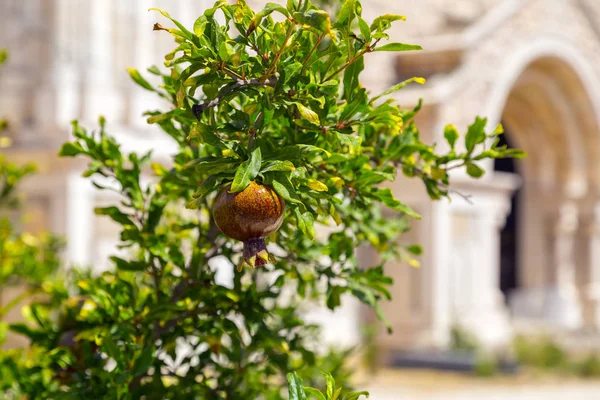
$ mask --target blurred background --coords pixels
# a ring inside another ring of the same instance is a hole
[[[523,149],[529,154],[523,161],[501,160],[486,165],[490,173],[477,182],[456,174],[452,189],[469,197],[431,203],[419,182],[398,181],[395,194],[423,215],[404,240],[424,246],[420,269],[398,263],[387,268],[394,277],[393,298],[383,309],[395,329],[392,335],[379,331],[361,307],[347,298],[340,312],[314,309],[307,318],[325,323],[324,341],[345,347],[360,345],[373,375],[363,378],[374,399],[527,399],[599,399],[600,395],[600,314],[600,2],[595,0],[363,0],[365,20],[387,13],[407,15],[407,21],[396,23],[390,34],[394,41],[421,44],[426,51],[393,56],[381,52],[368,57],[362,84],[376,92],[412,76],[426,77],[427,85],[403,89],[396,99],[403,105],[414,106],[420,97],[425,101],[418,122],[426,141],[433,143],[442,137],[445,123],[453,123],[462,131],[476,115],[487,116],[489,125],[504,124],[506,145]],[[65,257],[72,265],[89,266],[98,272],[108,267],[108,256],[117,253],[117,227],[92,213],[94,208],[114,201],[109,192],[99,192],[80,176],[84,165],[56,158],[59,146],[69,138],[69,123],[73,118],[90,127],[101,113],[106,117],[111,131],[128,150],[153,149],[157,158],[167,158],[176,146],[146,124],[142,111],[160,106],[159,101],[131,83],[126,67],[142,69],[162,63],[162,56],[173,48],[171,37],[152,31],[152,25],[161,18],[147,8],[160,7],[189,26],[213,1],[201,0],[0,0],[0,48],[6,48],[11,56],[0,72],[0,113],[11,120],[6,134],[14,145],[1,151],[13,162],[36,162],[41,172],[25,182],[27,216],[24,228],[32,232],[52,231],[64,236],[67,242]],[[0,286],[0,303],[9,301],[21,289]],[[359,255],[369,264],[375,255],[366,250]],[[19,319],[18,311],[6,318]]]

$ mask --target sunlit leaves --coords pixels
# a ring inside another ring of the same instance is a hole
[[[370,101],[373,102],[380,98],[391,94],[403,88],[409,84],[413,82],[423,85],[426,81],[424,78],[420,77],[413,77],[393,86],[389,89],[378,95],[372,98]]]
[[[111,257],[109,272],[81,278],[60,293],[76,292],[89,297],[94,308],[81,307],[75,318],[86,327],[75,335],[85,350],[78,361],[72,351],[57,347],[59,329],[47,317],[57,311],[48,306],[45,315],[36,307],[36,328],[17,327],[49,355],[34,362],[34,367],[45,368],[46,357],[53,363],[47,380],[76,398],[208,398],[280,399],[286,372],[298,368],[298,375],[290,375],[290,398],[298,400],[311,396],[321,400],[357,400],[365,392],[343,393],[326,374],[325,392],[303,387],[302,376],[309,386],[318,386],[313,374],[323,361],[305,345],[316,338],[319,331],[305,323],[297,310],[308,297],[335,310],[349,294],[366,304],[389,327],[378,303],[390,297],[391,278],[385,275],[383,266],[359,262],[355,249],[368,245],[379,251],[382,262],[400,260],[417,267],[422,249],[417,246],[402,247],[398,238],[419,215],[403,201],[402,182],[394,180],[399,173],[421,180],[434,200],[450,195],[450,169],[463,168],[475,178],[483,174],[481,159],[523,155],[519,151],[498,146],[499,129],[486,135],[485,120],[478,119],[464,135],[451,125],[424,142],[414,121],[422,102],[407,111],[394,102],[392,95],[412,82],[425,83],[423,78],[408,79],[374,97],[360,85],[365,59],[373,51],[398,52],[421,49],[414,45],[386,41],[392,23],[404,17],[390,14],[366,21],[359,0],[344,0],[336,19],[307,1],[288,0],[285,7],[271,2],[255,13],[244,1],[220,0],[187,28],[160,9],[168,21],[156,25],[158,35],[172,34],[176,44],[165,57],[164,68],[150,67],[153,80],[145,80],[137,70],[129,69],[132,80],[170,104],[144,114],[175,146],[174,155],[125,153],[102,120],[94,132],[73,124],[73,140],[62,147],[62,157],[86,156],[90,163],[84,174],[98,188],[112,192],[96,213],[109,217],[120,229],[120,255]],[[217,279],[215,272],[238,265],[244,251],[241,243],[221,233],[211,214],[217,190],[239,193],[253,181],[269,186],[286,202],[281,228],[267,239],[276,259],[265,257],[266,266],[233,273],[230,280]],[[87,371],[66,373],[73,383],[56,384],[53,376],[83,364]],[[179,357],[178,348],[193,347],[190,357]],[[293,287],[294,295],[282,305],[281,296]],[[262,280],[265,272],[276,279],[272,284]],[[447,141],[449,148],[435,145],[439,139]],[[343,363],[328,369],[339,373]]]
[[[329,15],[325,10],[319,10],[311,9],[303,13],[297,12],[293,13],[293,18],[301,24],[307,27],[315,29],[317,32],[329,35],[333,38],[333,33],[331,30],[331,23]]]
[[[318,114],[313,111],[305,106],[299,103],[295,103],[302,117],[311,123],[318,126],[320,123],[319,119]]]
[[[387,206],[395,210],[411,216],[411,217],[421,219],[420,215],[407,205],[403,203],[399,200],[395,198],[393,194],[389,188],[383,189],[375,189],[372,194],[375,197],[382,202]]]
[[[134,80],[137,84],[145,89],[151,91],[155,91],[154,87],[143,78],[137,69],[131,68],[127,68],[127,70],[132,80]]]
[[[483,143],[486,138],[486,135],[484,130],[487,123],[487,119],[485,118],[476,117],[475,122],[469,126],[467,133],[465,137],[465,147],[468,152],[472,152],[477,144]]]
[[[288,385],[289,400],[307,400],[306,394],[303,388],[303,382],[301,378],[295,373],[290,373],[287,375]]]
[[[444,132],[444,136],[446,140],[450,146],[451,149],[454,150],[456,141],[459,137],[459,134],[456,127],[450,124],[445,126]]]
[[[235,176],[231,185],[230,192],[233,193],[239,192],[245,189],[253,179],[255,179],[260,171],[262,160],[261,151],[259,147],[257,147],[250,153],[250,158],[242,163],[238,168],[236,172]]]
[[[401,15],[387,14],[376,18],[373,22],[370,27],[371,31],[377,31],[382,32],[387,30],[391,28],[391,23],[395,21],[405,21],[406,17]]]
[[[305,236],[311,240],[314,240],[315,236],[314,220],[314,216],[310,212],[306,211],[307,212],[301,212],[298,206],[295,210],[295,214],[298,228],[304,233]]]
[[[378,46],[373,50],[376,51],[380,51],[401,52],[406,51],[423,50],[422,46],[412,44],[396,43],[389,43],[382,46]]]
[[[481,167],[474,163],[470,162],[466,164],[466,171],[468,175],[475,178],[479,178],[484,175],[484,171]]]

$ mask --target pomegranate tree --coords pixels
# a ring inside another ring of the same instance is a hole
[[[344,387],[348,377],[339,348],[325,355],[314,352],[309,344],[319,339],[319,329],[305,322],[300,309],[310,301],[336,310],[344,294],[352,295],[370,307],[390,329],[378,307],[380,299],[389,299],[392,280],[385,272],[385,262],[361,265],[354,252],[359,246],[372,245],[385,260],[413,260],[422,250],[417,246],[401,246],[398,236],[408,228],[407,220],[420,216],[384,185],[400,174],[422,180],[432,200],[449,196],[449,169],[463,168],[474,177],[482,176],[481,159],[522,155],[497,145],[501,128],[486,133],[486,119],[477,118],[462,136],[452,124],[435,137],[444,147],[422,142],[414,119],[421,105],[406,111],[390,96],[408,84],[425,84],[421,77],[398,83],[390,76],[390,89],[372,95],[359,82],[365,59],[370,53],[416,51],[421,47],[389,40],[389,28],[405,17],[387,14],[366,22],[359,0],[344,0],[332,15],[307,0],[287,0],[286,5],[271,3],[256,12],[244,2],[219,0],[187,27],[160,9],[163,19],[154,25],[155,35],[172,35],[176,43],[161,67],[152,66],[146,74],[129,68],[130,77],[151,95],[158,96],[170,106],[147,111],[147,122],[168,136],[178,149],[169,161],[151,154],[125,153],[103,119],[93,133],[73,123],[74,140],[62,146],[62,157],[84,156],[91,162],[83,173],[97,188],[120,192],[120,200],[94,210],[121,226],[118,255],[111,256],[112,270],[96,275],[76,276],[72,285],[46,286],[50,296],[85,296],[87,305],[76,316],[78,330],[72,339],[86,344],[76,356],[60,342],[56,311],[43,303],[29,307],[32,325],[19,328],[42,356],[21,364],[24,372],[11,380],[22,392],[41,398],[280,399],[287,372],[291,372],[290,398],[305,398],[303,383],[326,386],[317,371],[331,372]],[[63,385],[51,378],[58,367],[73,376],[62,376]],[[382,215],[383,206],[397,211],[393,217]],[[333,391],[332,378],[327,375],[328,392]],[[359,392],[339,397],[357,399]],[[236,265],[259,267],[235,270]]]

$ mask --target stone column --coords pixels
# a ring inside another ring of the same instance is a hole
[[[550,270],[549,279],[545,293],[543,317],[549,322],[569,328],[578,328],[582,322],[582,312],[577,293],[575,278],[575,267],[574,248],[575,236],[578,225],[578,210],[576,204],[567,201],[560,204],[557,210],[549,216],[548,233],[548,251],[551,255],[552,262],[549,266]]]
[[[500,232],[505,222],[507,213],[511,209],[502,201],[479,204],[468,214],[465,237],[456,236],[453,247],[463,252],[461,260],[465,265],[453,265],[457,272],[459,267],[463,270],[459,281],[454,283],[458,292],[453,305],[453,319],[455,323],[473,333],[486,345],[499,348],[507,344],[512,334],[508,313],[504,304],[504,297],[500,290],[499,278],[500,272]]]
[[[577,236],[576,247],[577,263],[582,276],[582,283],[580,287],[582,302],[584,327],[597,330],[600,329],[600,202],[588,209],[582,216]]]

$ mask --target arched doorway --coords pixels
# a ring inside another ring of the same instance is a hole
[[[529,155],[517,164],[500,161],[494,166],[497,171],[521,174],[523,187],[513,201],[513,211],[502,231],[500,270],[500,288],[507,297],[513,314],[519,317],[537,318],[570,327],[581,325],[582,312],[576,287],[577,267],[588,270],[591,265],[577,265],[577,237],[581,219],[589,210],[585,209],[586,199],[596,196],[599,181],[598,154],[600,147],[598,123],[598,107],[590,87],[597,87],[595,75],[586,67],[587,61],[570,48],[560,44],[543,42],[512,57],[493,98],[496,109],[491,113],[493,122],[501,121],[505,124],[507,144],[523,149]]]

